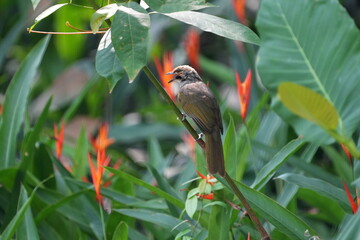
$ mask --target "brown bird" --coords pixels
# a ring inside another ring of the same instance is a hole
[[[177,66],[170,74],[176,75],[168,82],[176,81],[180,81],[180,89],[177,98],[187,116],[193,119],[194,121],[205,136],[206,145],[205,154],[206,152],[207,169],[210,174],[218,174],[225,177],[224,159],[221,136],[223,129],[222,120],[219,106],[213,94],[206,84],[202,80],[196,70],[187,65]]]

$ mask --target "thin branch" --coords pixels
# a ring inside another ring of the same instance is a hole
[[[108,31],[99,31],[95,33],[94,33],[91,31],[75,32],[50,32],[44,31],[30,30],[28,27],[27,30],[30,34],[31,33],[46,34],[55,35],[71,35],[88,34],[104,34]]]

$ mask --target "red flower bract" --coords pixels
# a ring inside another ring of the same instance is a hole
[[[175,100],[175,96],[172,87],[172,85],[168,83],[172,78],[172,76],[170,75],[166,75],[166,73],[171,72],[173,69],[174,68],[173,63],[173,53],[169,52],[170,53],[165,52],[163,55],[163,62],[161,63],[159,59],[156,56],[154,59],[155,66],[159,75],[161,81],[166,91],[173,100]]]
[[[236,73],[236,80],[238,93],[241,111],[241,115],[243,120],[245,120],[247,114],[248,106],[250,98],[251,90],[252,77],[252,73],[251,70],[249,70],[246,77],[244,82],[242,84],[240,77],[238,73]]]

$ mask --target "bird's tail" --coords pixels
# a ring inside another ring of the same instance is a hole
[[[205,134],[206,148],[205,150],[206,154],[207,167],[210,174],[216,174],[216,173],[222,176],[223,177],[225,176],[225,172],[224,159],[222,143],[220,132],[219,130],[215,130],[210,134]]]

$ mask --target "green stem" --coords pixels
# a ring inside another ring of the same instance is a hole
[[[262,240],[269,240],[270,238],[252,209],[242,193],[241,192],[228,174],[229,173],[225,172],[225,179],[232,189],[234,193],[239,199],[245,208],[250,217],[250,218],[255,225],[262,237]],[[151,71],[146,65],[143,70],[153,84],[159,92],[170,105],[179,119],[183,119],[183,115],[176,105],[169,96],[164,89],[157,79]],[[205,150],[205,143],[202,139],[198,139],[197,133],[186,119],[182,121],[182,122],[187,129],[194,138],[197,139],[197,143]]]
[[[146,65],[143,69],[143,70],[150,80],[155,87],[167,102],[168,102],[179,119],[183,119],[183,114],[169,96],[160,83],[151,71]],[[205,143],[202,139],[198,139],[198,134],[186,119],[182,120],[183,124],[193,137],[204,150],[205,147]]]
[[[102,239],[107,240],[106,232],[105,227],[105,223],[103,211],[102,206],[102,205],[99,201],[99,207],[100,215],[102,223],[102,227],[104,238]]]

